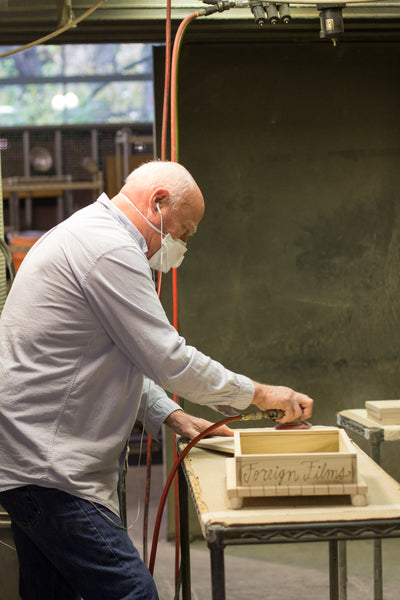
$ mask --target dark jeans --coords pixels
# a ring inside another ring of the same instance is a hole
[[[76,600],[81,597],[86,600],[159,600],[152,576],[140,558],[119,518],[106,508],[55,489],[33,486],[25,486],[0,493],[0,503],[10,515],[20,566],[20,593],[22,600]]]

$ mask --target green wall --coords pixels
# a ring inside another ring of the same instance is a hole
[[[192,344],[230,368],[267,383],[288,385],[315,397],[314,424],[334,425],[337,410],[363,407],[366,400],[400,398],[399,338],[400,246],[400,102],[400,43],[344,43],[335,48],[330,43],[190,44],[190,32],[181,52],[179,85],[180,161],[193,173],[205,195],[206,213],[179,272],[180,332]],[[156,49],[156,82],[160,81],[163,64],[162,49]],[[216,420],[216,413],[184,403],[190,411]],[[395,470],[398,462],[389,455],[387,459]]]

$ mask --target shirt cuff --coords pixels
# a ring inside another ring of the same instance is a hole
[[[171,413],[177,410],[182,410],[179,404],[169,398],[162,388],[158,388],[159,392],[159,397],[155,400],[153,394],[152,402],[148,405],[146,410],[143,424],[147,434],[154,438],[157,437],[162,425]]]

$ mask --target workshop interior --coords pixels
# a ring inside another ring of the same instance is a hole
[[[353,448],[371,457],[391,491],[398,489],[400,437],[400,186],[400,0],[269,2],[261,0],[0,0],[0,313],[22,260],[41,235],[104,192],[113,197],[131,170],[154,157],[182,163],[199,183],[205,198],[206,213],[178,274],[163,275],[159,296],[172,322],[188,342],[235,372],[245,373],[255,380],[300,389],[315,399],[312,423],[304,430],[281,431],[273,415],[242,415],[228,423],[235,432],[234,447],[184,447],[166,429],[153,441],[138,426],[132,431],[126,490],[127,522],[138,507],[135,471],[147,469],[147,483],[152,479],[151,509],[144,479],[139,485],[142,498],[135,534],[150,562],[163,562],[170,579],[160,598],[225,598],[215,587],[203,595],[184,581],[176,563],[180,533],[177,470],[195,451],[226,460],[226,505],[235,515],[270,505],[272,493],[253,485],[254,465],[246,462],[246,454],[257,455],[263,469],[278,469],[267,460],[273,452],[260,441],[246,449],[248,435],[284,440],[279,447],[297,466],[298,453],[319,452],[300,441],[298,448],[282,449],[292,432],[304,439],[332,440],[329,451],[340,455],[354,475],[358,469]],[[400,510],[394,528],[368,536],[369,581],[349,588],[353,555],[349,549],[347,575],[334,585],[325,578],[314,598],[396,600],[397,573],[384,568],[400,545]],[[17,600],[17,564],[9,521],[5,512],[0,512],[0,600]],[[323,502],[369,509],[371,488],[367,478],[333,490],[315,483],[312,493]],[[305,555],[296,544],[296,558],[285,543],[287,553],[265,554],[261,544],[231,558],[262,577],[263,566],[278,560],[299,572]],[[193,484],[190,461],[184,469],[190,490],[188,524],[195,554],[203,539],[201,492]],[[145,530],[149,510],[156,530],[163,519],[162,536],[176,552],[156,558],[158,534]],[[275,594],[254,597],[313,599],[312,584],[304,597],[294,581],[285,593],[283,580]],[[186,411],[217,423],[224,417],[208,408],[177,399]],[[281,495],[274,480],[276,502],[296,502],[296,490]],[[204,546],[205,566],[198,567],[202,578],[209,578],[209,560]],[[226,598],[244,598],[239,588],[232,587]],[[192,561],[192,586],[196,585],[196,563]],[[344,544],[338,559],[343,576]],[[193,473],[197,473],[197,454],[193,454]]]

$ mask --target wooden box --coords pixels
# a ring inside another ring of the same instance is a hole
[[[378,422],[382,425],[400,425],[400,400],[381,400],[379,401],[369,401],[365,402],[368,418],[369,418]]]
[[[267,428],[259,429],[236,430],[234,434],[234,458],[227,458],[227,490],[229,500],[233,508],[240,508],[244,497],[261,496],[297,496],[340,495],[347,494],[351,496],[353,504],[362,505],[366,504],[366,487],[357,473],[357,455],[351,441],[344,430],[335,428],[320,428],[305,430],[279,430]]]

